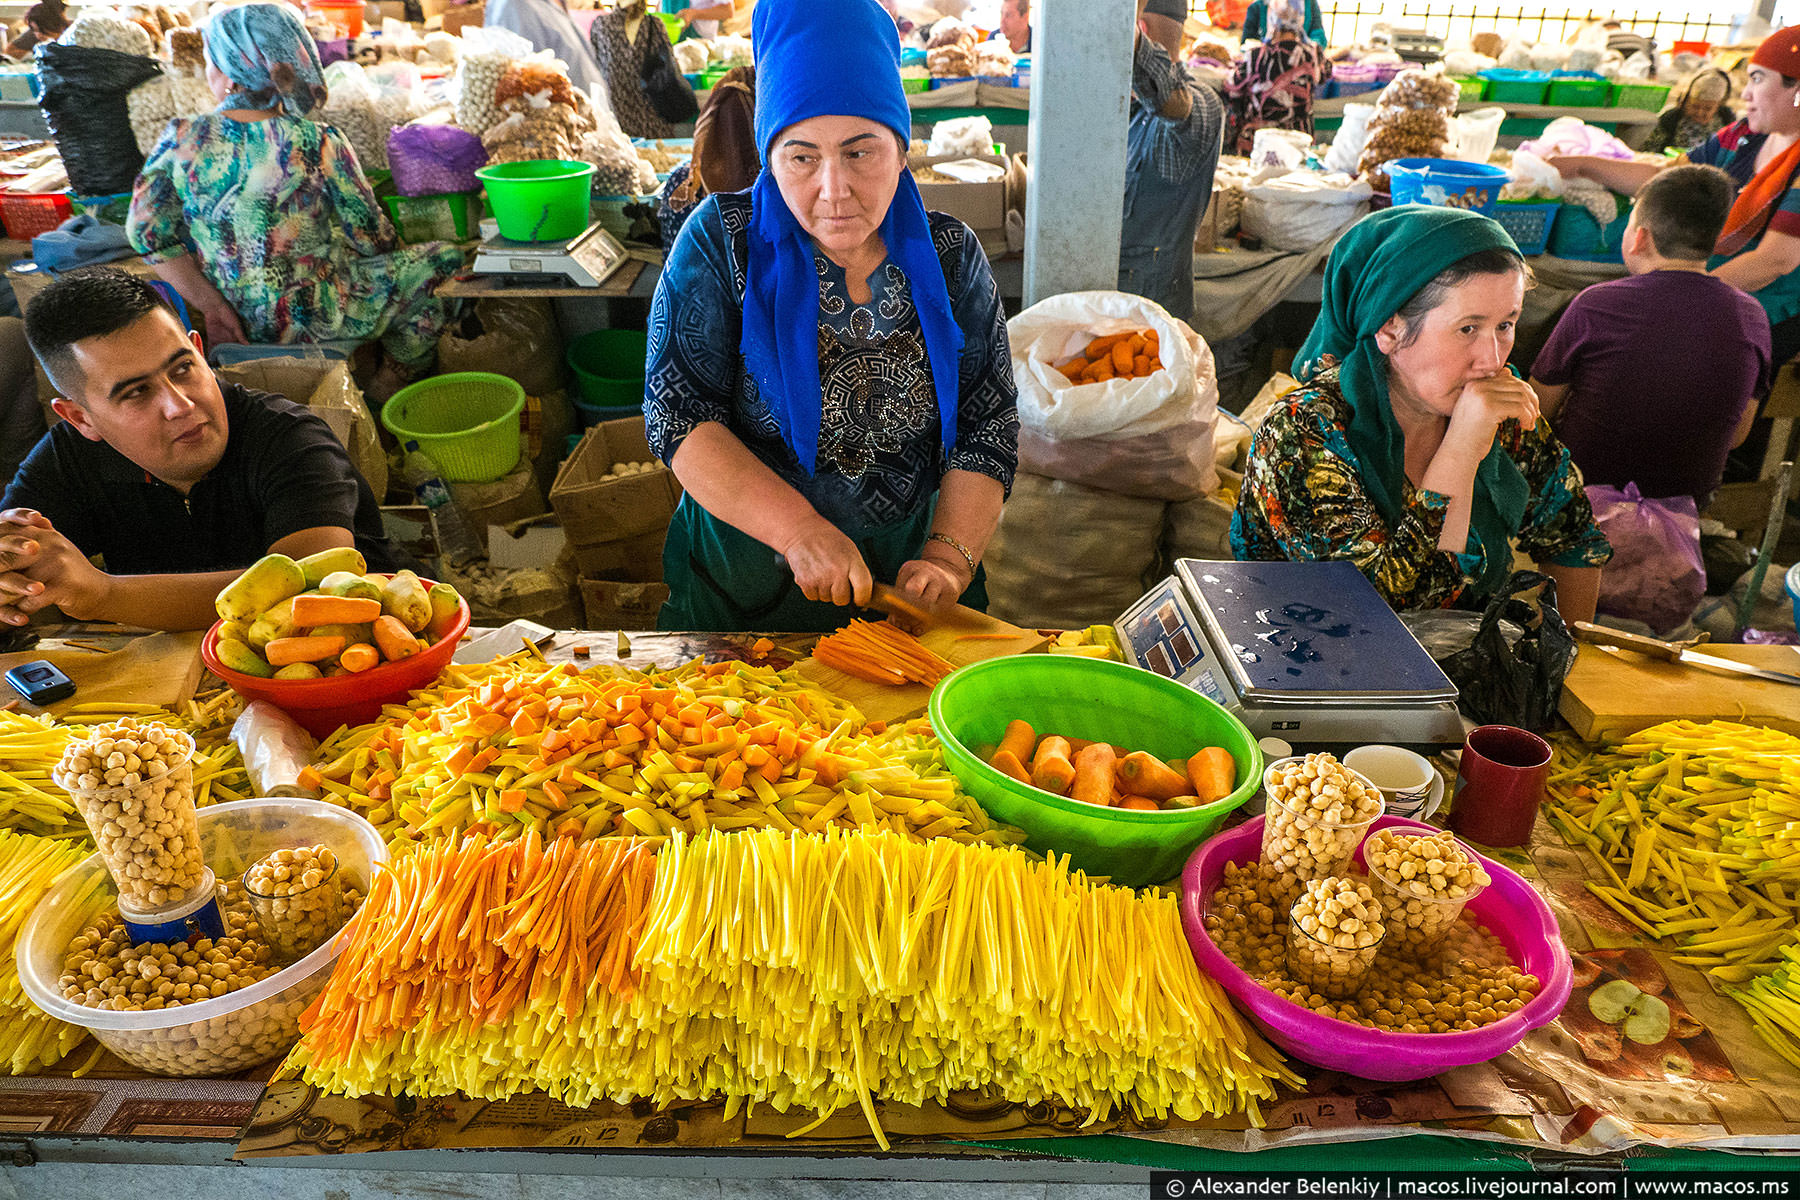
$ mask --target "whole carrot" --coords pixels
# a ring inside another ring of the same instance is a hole
[[[1031,763],[1031,775],[1034,786],[1059,795],[1066,795],[1074,779],[1075,771],[1071,758],[1068,740],[1059,736],[1052,735],[1044,737],[1039,743]]]
[[[1121,790],[1158,800],[1169,798],[1189,792],[1189,781],[1171,769],[1168,765],[1147,752],[1139,751],[1125,756],[1118,764],[1118,776]]]
[[[1078,752],[1075,759],[1075,774],[1071,791],[1072,798],[1082,802],[1111,807],[1114,797],[1114,778],[1116,767],[1116,758],[1111,747],[1103,744],[1093,744]]]

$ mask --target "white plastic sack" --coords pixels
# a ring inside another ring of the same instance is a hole
[[[1346,224],[1363,214],[1374,192],[1367,180],[1343,174],[1322,175],[1312,172],[1298,171],[1248,186],[1240,227],[1272,249],[1301,253],[1321,245]]]
[[[1516,150],[1512,156],[1509,181],[1503,187],[1499,198],[1505,200],[1556,199],[1563,194],[1563,181],[1559,172],[1541,157],[1525,150]]]
[[[1567,56],[1565,69],[1573,71],[1597,72],[1606,53],[1608,34],[1598,21],[1586,23],[1580,30]]]
[[[1519,38],[1515,38],[1508,41],[1503,48],[1498,60],[1499,67],[1514,70],[1531,70],[1531,44]]]
[[[1128,495],[1173,499],[1205,494],[1217,486],[1212,461],[1212,436],[1218,408],[1216,377],[1211,349],[1188,325],[1145,298],[1108,290],[1053,295],[1008,322],[1020,422],[1020,465],[1023,470]],[[1055,367],[1082,352],[1093,338],[1147,327],[1157,331],[1163,368],[1147,377],[1076,385]]]
[[[1506,118],[1506,109],[1499,107],[1490,107],[1459,114],[1452,119],[1453,152],[1452,157],[1466,161],[1486,163],[1495,150],[1501,126]]]
[[[964,155],[990,153],[994,141],[991,123],[988,118],[978,116],[941,121],[933,126],[927,152],[932,155]]]
[[[1498,65],[1497,60],[1468,49],[1447,52],[1443,59],[1445,73],[1456,76],[1471,77],[1476,76],[1482,70],[1492,68]]]
[[[1532,48],[1530,56],[1530,69],[1536,71],[1553,71],[1567,69],[1571,48],[1557,43],[1544,42],[1536,45]]]
[[[1646,81],[1654,77],[1655,63],[1651,56],[1642,51],[1637,51],[1625,59],[1618,71],[1616,78],[1621,81]]]
[[[1297,170],[1304,165],[1311,142],[1311,136],[1305,132],[1270,128],[1255,130],[1250,158],[1252,169],[1258,174]]]
[[[1326,171],[1354,174],[1368,135],[1368,124],[1375,111],[1374,104],[1348,103],[1344,107],[1341,123],[1322,162]]]
[[[991,614],[1025,627],[1071,629],[1113,620],[1137,601],[1159,576],[1160,545],[1168,502],[1131,496],[1020,470],[984,557]]]

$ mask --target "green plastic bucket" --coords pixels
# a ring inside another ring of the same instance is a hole
[[[560,160],[532,160],[482,167],[475,174],[486,187],[488,201],[502,237],[516,241],[551,241],[572,238],[588,228],[591,187],[595,168],[593,164]]]
[[[402,443],[415,438],[421,449],[437,464],[441,477],[448,482],[487,482],[503,477],[518,464],[521,452],[521,414],[525,400],[524,390],[515,380],[494,373],[466,372],[441,375],[415,383],[394,394],[381,409],[381,421]]]
[[[1076,867],[1134,888],[1177,876],[1192,851],[1260,788],[1264,760],[1255,738],[1235,717],[1199,693],[1151,672],[1112,662],[1065,655],[1032,654],[990,660],[959,669],[937,686],[929,702],[929,717],[950,771],[991,817],[1026,831],[1029,850],[1068,855]],[[1198,808],[1154,812],[1101,807],[1049,794],[1013,780],[979,758],[973,747],[997,745],[1011,719],[1027,720],[1039,733],[1106,741],[1165,759],[1189,756],[1210,744],[1227,748],[1236,763],[1239,785],[1229,797]]]
[[[663,24],[671,43],[679,41],[683,34],[686,24],[680,17],[671,13],[659,12],[655,14]]]
[[[642,330],[602,329],[579,336],[567,346],[565,360],[576,379],[579,396],[576,406],[588,423],[630,415],[641,410],[644,391],[647,336]]]

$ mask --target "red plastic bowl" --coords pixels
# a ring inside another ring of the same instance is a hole
[[[1258,818],[1216,835],[1193,853],[1184,871],[1181,913],[1188,941],[1202,971],[1214,978],[1272,1042],[1308,1063],[1374,1080],[1403,1081],[1430,1077],[1455,1067],[1488,1061],[1517,1045],[1530,1031],[1550,1023],[1561,1013],[1572,992],[1572,964],[1555,919],[1544,899],[1518,874],[1477,854],[1493,883],[1467,903],[1466,910],[1501,941],[1515,962],[1542,981],[1542,989],[1531,1002],[1502,1020],[1475,1030],[1436,1034],[1413,1034],[1382,1031],[1324,1016],[1268,991],[1232,962],[1212,941],[1203,922],[1227,863],[1253,863],[1261,852],[1262,819]],[[1369,833],[1389,827],[1432,834],[1440,831],[1424,823],[1389,816],[1377,819]]]
[[[450,661],[472,619],[466,600],[461,601],[456,619],[446,636],[419,654],[357,674],[312,680],[277,680],[247,675],[224,666],[215,654],[221,623],[215,623],[202,640],[201,655],[206,666],[246,700],[265,700],[286,712],[313,736],[323,739],[340,727],[364,724],[376,719],[384,705],[398,701],[433,681]],[[422,580],[429,589],[432,581]]]

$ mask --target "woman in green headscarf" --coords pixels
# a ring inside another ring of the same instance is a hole
[[[1371,214],[1342,236],[1326,266],[1321,313],[1295,364],[1303,386],[1282,398],[1255,437],[1231,530],[1234,553],[1243,560],[1347,559],[1356,563],[1395,609],[1481,604],[1510,577],[1513,541],[1558,583],[1559,607],[1567,619],[1591,619],[1609,546],[1596,526],[1576,467],[1539,412],[1531,387],[1505,369],[1527,281],[1526,265],[1506,231],[1489,218],[1458,209],[1406,205]]]

